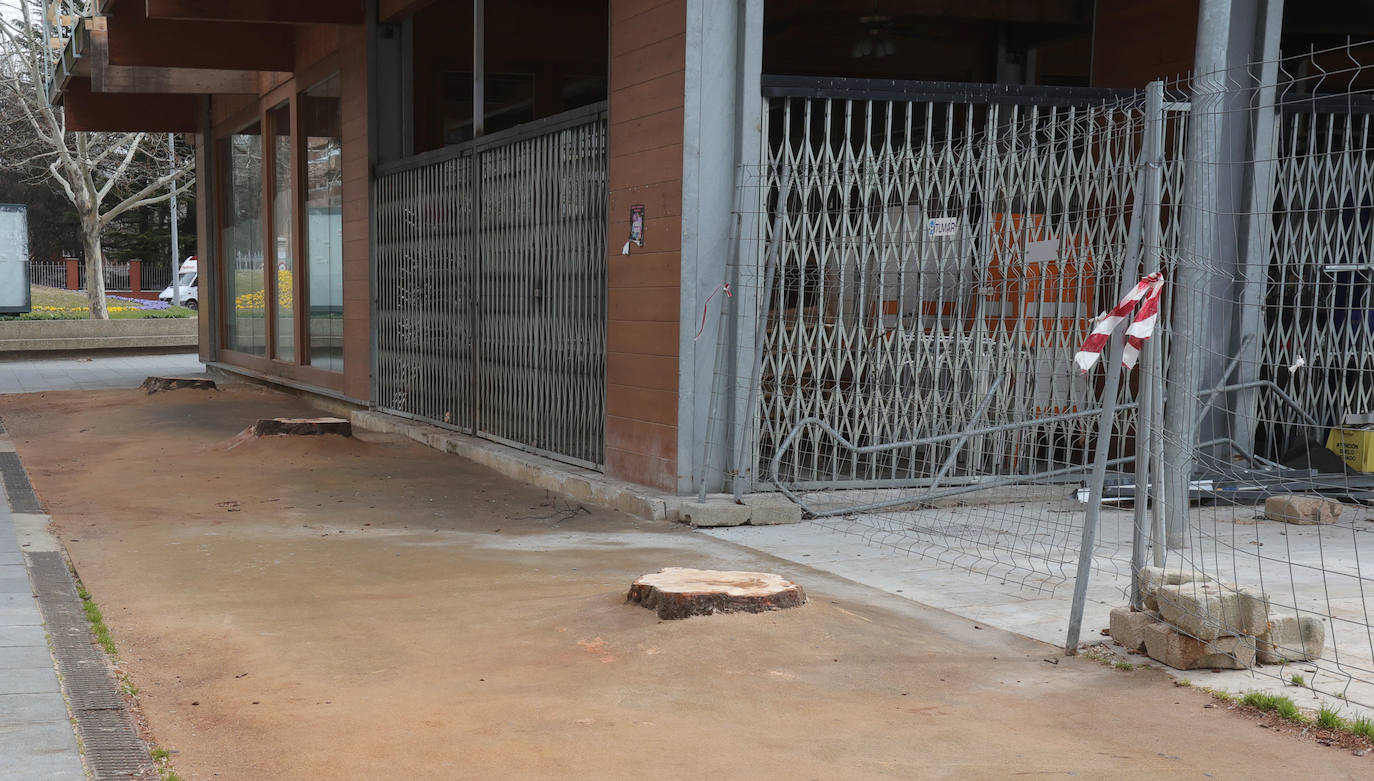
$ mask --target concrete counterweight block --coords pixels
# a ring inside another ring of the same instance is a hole
[[[1127,607],[1118,607],[1110,610],[1110,617],[1109,632],[1113,639],[1125,648],[1139,652],[1146,652],[1144,630],[1159,621],[1158,617],[1150,613],[1134,611]]]
[[[1221,583],[1192,582],[1176,585],[1165,585],[1158,588],[1155,594],[1161,618],[1187,635],[1206,641],[1229,635],[1242,635],[1256,637],[1268,630],[1268,600],[1265,594],[1256,589]]]
[[[1324,651],[1325,628],[1321,620],[1313,616],[1299,616],[1291,614],[1270,615],[1268,631],[1259,636],[1257,646],[1258,659],[1261,663],[1276,664],[1288,661],[1306,661],[1319,658]]]
[[[1180,670],[1186,670],[1203,668],[1244,669],[1253,666],[1256,658],[1256,643],[1254,638],[1230,636],[1207,641],[1198,640],[1174,629],[1163,623],[1155,623],[1145,627],[1143,633],[1148,655],[1155,660]]]

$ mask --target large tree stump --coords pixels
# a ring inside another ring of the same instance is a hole
[[[147,390],[148,394],[183,389],[215,390],[217,386],[214,381],[206,378],[148,376],[140,387]]]
[[[716,613],[745,612],[760,612],[797,607],[806,602],[802,587],[775,574],[739,571],[718,571],[671,567],[637,579],[630,588],[626,600],[657,611],[659,619],[672,620]]]

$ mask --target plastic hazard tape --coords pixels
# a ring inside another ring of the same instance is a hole
[[[1110,311],[1102,315],[1091,333],[1073,359],[1083,373],[1089,372],[1099,359],[1116,328],[1127,319],[1139,303],[1134,319],[1126,330],[1126,341],[1122,354],[1122,365],[1128,370],[1134,367],[1145,340],[1151,337],[1156,326],[1164,280],[1161,272],[1155,272],[1145,277]]]

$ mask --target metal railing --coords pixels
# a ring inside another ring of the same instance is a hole
[[[377,331],[374,400],[383,409],[487,437],[577,464],[596,467],[604,462],[607,140],[604,102],[379,168],[377,184]]]
[[[114,261],[106,259],[104,263],[103,272],[106,291],[126,292],[131,290],[130,261]],[[87,270],[84,263],[78,264],[78,285],[81,290],[87,290]]]

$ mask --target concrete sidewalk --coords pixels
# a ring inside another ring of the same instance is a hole
[[[86,778],[70,718],[54,668],[38,607],[32,591],[8,501],[0,501],[0,758],[0,781],[81,781]]]
[[[148,375],[182,375],[202,373],[205,369],[195,352],[165,354],[114,355],[85,358],[73,358],[0,361],[0,394],[9,394],[48,391],[116,389],[138,387]]]

